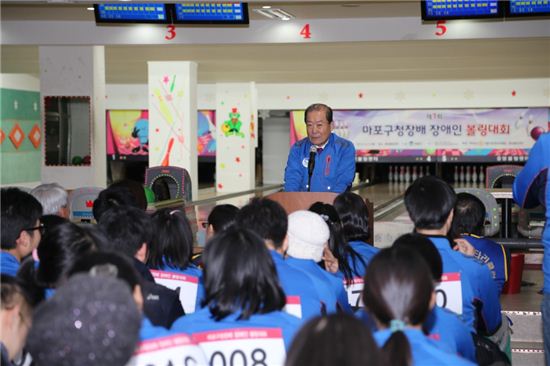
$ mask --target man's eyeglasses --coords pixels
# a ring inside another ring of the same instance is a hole
[[[209,221],[205,221],[201,223],[201,225],[204,229],[208,228],[209,223],[207,222]]]
[[[45,227],[43,223],[40,223],[38,226],[29,228],[24,228],[23,231],[30,231],[39,230],[41,234],[43,234],[45,229]]]

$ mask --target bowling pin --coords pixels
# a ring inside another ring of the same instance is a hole
[[[415,164],[412,169],[412,173],[411,178],[413,182],[418,178],[417,170],[417,166]]]
[[[472,179],[474,186],[477,186],[478,184],[478,180],[477,182],[478,177],[477,172],[477,167],[475,166],[474,165],[472,175]]]
[[[482,165],[480,168],[479,173],[479,180],[481,185],[484,186],[485,184],[485,179],[484,168],[486,168]]]
[[[393,166],[390,165],[389,167],[388,178],[388,182],[391,183],[393,182]]]
[[[400,167],[399,178],[399,182],[402,183],[404,182],[405,175],[404,170],[405,172],[405,168],[402,164]]]
[[[466,184],[469,185],[471,181],[471,166],[469,165],[467,166],[466,167],[466,172],[465,174]]]
[[[460,170],[459,179],[460,183],[464,183],[465,179],[464,166],[460,166]]]
[[[455,184],[458,183],[458,177],[459,179],[458,171],[458,167],[456,164],[454,167],[454,171],[453,180]]]
[[[409,184],[411,179],[410,168],[410,167],[408,164],[405,169],[405,183]]]

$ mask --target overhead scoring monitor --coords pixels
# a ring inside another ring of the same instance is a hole
[[[157,3],[104,3],[100,4],[94,4],[94,10],[96,23],[147,23],[166,24],[170,23],[170,18],[165,4]]]
[[[539,16],[550,16],[550,0],[511,0],[506,2],[506,6],[505,8],[507,17],[516,17]]]
[[[427,1],[421,1],[422,20],[427,20],[467,19],[498,18],[503,17],[503,9],[501,1],[493,0],[425,0]]]
[[[192,2],[186,3],[174,4],[174,24],[219,24],[228,25],[232,24],[239,25],[244,25],[249,24],[248,6],[247,3],[233,2],[219,2],[213,3]]]

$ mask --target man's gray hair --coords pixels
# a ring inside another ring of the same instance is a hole
[[[46,215],[50,214],[57,215],[62,207],[67,207],[68,203],[68,194],[66,190],[60,185],[56,183],[50,183],[48,184],[42,184],[38,186],[31,190],[30,194],[34,196],[42,205],[43,209],[43,214]]]

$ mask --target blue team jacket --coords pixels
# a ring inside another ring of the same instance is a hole
[[[425,366],[441,365],[458,366],[475,365],[475,364],[452,353],[440,349],[435,342],[428,338],[418,329],[405,329],[404,332],[409,342],[412,353],[413,365],[418,366],[427,365]],[[375,340],[380,347],[382,347],[390,337],[392,333],[388,328],[374,333]]]
[[[300,305],[302,314],[301,319],[304,321],[321,314],[322,302],[320,297],[316,291],[311,285],[311,280],[307,275],[301,271],[290,266],[284,259],[282,255],[273,250],[269,250],[273,259],[281,286],[287,296],[298,296],[300,299]]]
[[[550,133],[546,133],[541,135],[531,150],[527,162],[515,179],[513,186],[514,199],[521,207],[528,208],[534,207],[541,203],[546,209],[546,222],[542,240],[545,252],[543,263],[544,283],[544,294],[550,294],[550,255],[546,255],[550,249],[550,168]]]
[[[201,307],[201,302],[205,296],[204,286],[202,276],[202,270],[193,263],[189,263],[188,267],[183,270],[172,266],[169,266],[163,258],[164,265],[160,269],[160,270],[168,272],[178,273],[186,275],[191,276],[197,277],[199,281],[197,287],[196,304],[195,311]]]
[[[356,259],[354,264],[352,256],[347,257],[349,265],[352,269],[355,275],[359,277],[364,277],[366,270],[366,266],[370,261],[379,251],[379,249],[372,246],[367,243],[360,241],[350,241],[348,245],[358,253],[362,258],[365,263],[365,266],[360,260]]]
[[[503,245],[499,244],[488,238],[480,237],[471,234],[461,236],[466,240],[476,249],[475,258],[486,265],[490,271],[493,279],[496,283],[500,294],[505,283],[508,279],[508,273],[509,271],[508,264],[510,256],[509,252]]]
[[[20,266],[20,262],[11,253],[4,251],[0,251],[0,273],[14,277],[16,276]]]
[[[237,320],[238,314],[231,314],[218,322],[213,319],[209,309],[205,307],[192,314],[184,316],[175,321],[170,331],[191,334],[208,331],[228,329],[248,328],[252,327],[267,328],[280,328],[284,341],[285,347],[288,351],[294,335],[302,323],[299,318],[281,311],[276,311],[264,314],[254,314],[247,320]]]
[[[311,180],[311,192],[333,192],[340,193],[346,191],[352,184],[355,174],[355,149],[353,143],[336,135],[332,132],[325,147],[321,153],[316,154],[315,165]],[[308,138],[304,138],[293,145],[290,150],[284,177],[284,190],[288,192],[307,191],[308,171],[308,165],[311,143]]]
[[[461,276],[462,296],[462,307],[463,311],[461,318],[471,330],[484,330],[485,333],[492,334],[497,330],[501,323],[501,309],[499,297],[499,292],[496,284],[493,280],[488,268],[483,264],[474,259],[452,249],[446,237],[429,237],[441,255],[444,273],[459,272]],[[476,302],[481,304],[481,318],[476,318]]]

